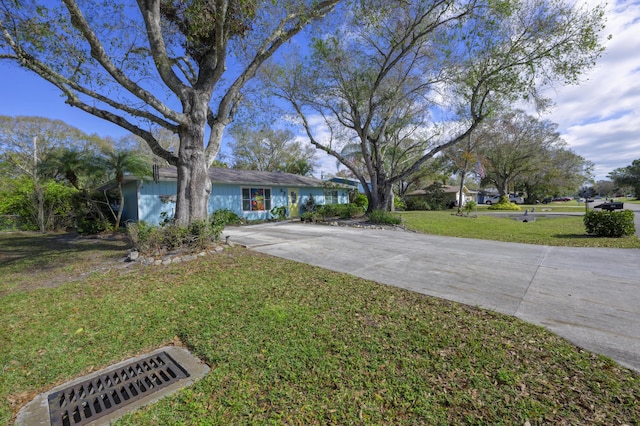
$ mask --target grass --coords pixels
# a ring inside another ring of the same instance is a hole
[[[159,346],[174,343],[184,344],[213,368],[207,376],[193,386],[123,418],[119,424],[131,425],[184,424],[221,425],[234,424],[526,424],[639,424],[640,377],[608,359],[579,349],[541,328],[504,315],[456,304],[305,265],[236,248],[202,260],[162,267],[135,268],[124,274],[118,268],[104,269],[59,286],[38,288],[35,280],[28,292],[17,286],[0,296],[0,362],[3,376],[0,385],[0,421],[7,424],[19,408],[37,393],[70,379]],[[65,267],[87,270],[82,250],[92,251],[94,246],[81,245],[53,256],[56,241],[34,234],[0,234],[2,257],[14,260],[0,264],[0,276],[29,277],[34,257],[41,258],[40,267],[55,270],[61,257],[67,260]],[[105,241],[93,256],[112,263],[111,254],[120,249],[116,241]],[[59,270],[45,279],[69,273]]]
[[[521,212],[510,212],[500,215],[479,214],[475,217],[456,216],[450,211],[416,211],[400,213],[407,228],[416,231],[436,235],[482,239],[511,242],[557,246],[592,247],[623,248],[640,248],[640,240],[636,235],[623,238],[609,238],[595,237],[586,235],[582,216],[552,216],[542,217],[543,213],[536,213],[536,220],[532,222],[522,222],[509,217],[524,215],[524,208]],[[484,212],[479,208],[478,213]]]
[[[0,265],[2,265],[2,280],[0,280],[0,295],[16,289],[27,290],[44,286],[55,286],[73,279],[77,279],[85,273],[99,269],[105,266],[105,261],[111,264],[116,260],[123,257],[123,250],[129,247],[128,241],[120,237],[110,241],[98,238],[79,238],[75,235],[59,233],[40,235],[38,239],[27,233],[15,232],[13,233],[3,233],[0,239]],[[24,274],[25,270],[29,270],[29,274]]]

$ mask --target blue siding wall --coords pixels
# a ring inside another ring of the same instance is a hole
[[[237,185],[214,184],[213,186],[208,209],[210,214],[219,209],[227,209],[248,220],[264,220],[272,218],[270,211],[242,211],[242,188],[254,188],[263,186],[249,185],[245,185],[241,186]],[[287,196],[286,187],[278,187],[266,186],[265,188],[271,189],[271,208],[287,205]]]
[[[124,208],[122,218],[123,222],[130,221],[138,221],[139,216],[137,199],[138,199],[138,181],[128,182],[124,183],[122,189],[124,197]]]
[[[312,195],[316,204],[321,205],[327,204],[327,201],[325,199],[325,189],[321,188],[300,188],[300,206],[304,205]],[[347,189],[337,189],[338,193],[338,199],[340,204],[347,204],[349,201],[349,193]],[[330,190],[336,190],[334,187]]]
[[[156,183],[152,181],[143,182],[130,182],[125,187],[125,213],[124,220],[143,221],[149,224],[158,225],[162,220],[162,212],[166,213],[167,217],[172,218],[175,212],[175,196],[178,184],[174,181],[163,181]],[[208,210],[210,214],[219,209],[227,209],[248,220],[264,220],[272,218],[270,211],[242,211],[242,188],[254,188],[258,185],[242,185],[218,184],[214,183],[208,205]],[[325,203],[323,188],[299,188],[299,205],[302,213],[302,206],[308,201],[310,194],[314,197],[316,204],[320,205]],[[287,195],[288,191],[293,188],[277,186],[265,186],[271,190],[271,207],[286,206],[288,202]],[[348,191],[339,189],[339,203],[348,203]],[[134,208],[138,199],[138,209]]]
[[[324,204],[324,190],[321,188],[299,188],[299,199],[300,213],[303,213],[305,211],[303,206],[308,202],[310,196],[313,196],[316,205],[320,205]]]
[[[149,224],[158,225],[162,219],[162,213],[165,212],[168,218],[173,218],[175,211],[175,201],[170,201],[165,197],[173,197],[174,200],[177,192],[177,183],[174,181],[161,181],[157,183],[150,181],[144,181],[139,190],[139,220],[147,222]]]
[[[282,206],[288,207],[288,187],[272,187],[272,208]]]

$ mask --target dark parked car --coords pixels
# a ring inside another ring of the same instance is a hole
[[[573,199],[570,197],[556,197],[551,200],[555,202],[557,201],[560,202],[565,202],[570,201]]]

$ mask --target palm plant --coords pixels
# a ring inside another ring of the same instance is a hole
[[[77,149],[61,148],[54,148],[48,154],[38,165],[40,174],[45,177],[60,180],[65,180],[78,191],[83,201],[98,217],[103,224],[107,224],[107,219],[94,199],[92,198],[88,188],[97,183],[97,178],[100,168],[96,166],[96,156],[94,152],[81,151]]]
[[[115,180],[119,197],[118,210],[114,215],[115,219],[115,229],[118,230],[124,208],[124,196],[122,188],[126,175],[130,174],[138,176],[151,176],[152,172],[152,168],[141,154],[135,151],[129,150],[123,151],[109,151],[103,153],[102,162],[102,166],[106,169],[108,174]]]
[[[57,148],[52,150],[43,160],[39,165],[40,171],[45,176],[56,179],[61,177],[68,181],[75,189],[81,191],[82,189],[80,180],[80,176],[92,169],[90,168],[91,158],[83,152],[73,149],[61,148]]]

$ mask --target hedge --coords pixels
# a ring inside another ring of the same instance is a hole
[[[635,234],[634,212],[630,210],[614,211],[592,211],[586,213],[584,217],[584,222],[587,234],[603,237],[621,237]]]

